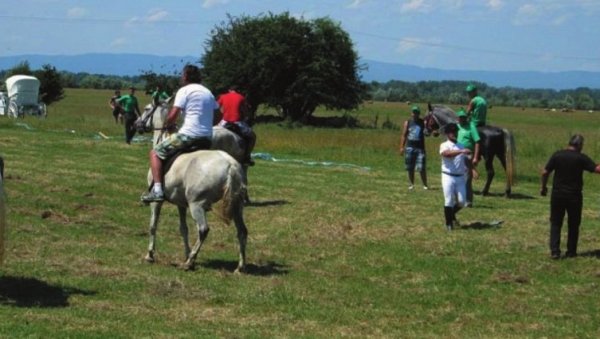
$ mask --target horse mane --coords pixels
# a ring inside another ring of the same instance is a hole
[[[438,124],[440,128],[450,123],[457,123],[458,119],[455,112],[450,108],[446,106],[442,105],[433,105],[431,113]]]

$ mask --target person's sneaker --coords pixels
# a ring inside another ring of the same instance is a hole
[[[408,188],[409,190],[413,190],[414,189],[414,185],[410,185]]]
[[[560,254],[554,253],[555,254],[551,254],[551,259],[556,260],[560,259]]]
[[[151,192],[145,194],[141,196],[141,201],[145,203],[158,202],[160,202],[164,201],[164,194],[160,194],[153,192],[155,191],[149,191]]]
[[[423,186],[423,190],[428,190],[429,189],[428,186]]]
[[[446,225],[447,232],[448,231],[452,231],[453,230],[453,226],[451,225]]]

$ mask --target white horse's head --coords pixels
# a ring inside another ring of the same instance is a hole
[[[161,105],[155,106],[151,104],[146,105],[143,112],[133,125],[136,131],[141,134],[149,132],[154,132],[154,141],[156,142],[161,134],[162,136],[163,123],[166,117],[168,110],[168,106],[166,103],[162,103]]]

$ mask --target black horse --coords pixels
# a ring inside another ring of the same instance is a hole
[[[497,157],[501,163],[506,173],[506,186],[505,193],[507,197],[511,195],[511,190],[516,174],[516,169],[515,156],[516,150],[513,136],[511,132],[502,128],[491,126],[479,126],[478,130],[480,137],[480,151],[483,157],[487,174],[487,179],[484,187],[482,191],[482,195],[487,195],[492,181],[495,174],[493,163],[494,158]],[[426,135],[437,135],[439,130],[449,123],[457,123],[458,119],[454,111],[445,106],[428,104],[429,112],[424,118]]]

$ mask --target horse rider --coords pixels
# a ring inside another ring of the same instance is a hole
[[[183,123],[180,129],[155,146],[149,153],[153,185],[149,192],[140,198],[144,203],[156,202],[164,201],[163,180],[163,161],[180,150],[193,146],[203,149],[210,149],[212,141],[212,131],[214,111],[218,109],[218,105],[211,91],[201,84],[201,76],[199,67],[187,64],[183,69],[181,78],[183,86],[177,91],[173,105],[166,118],[163,129],[173,129],[180,114],[183,118]]]
[[[466,112],[472,124],[476,127],[484,126],[486,125],[487,109],[487,102],[482,96],[478,95],[478,90],[476,86],[472,84],[470,84],[466,87],[466,91],[469,97],[469,101]]]
[[[458,126],[457,141],[460,144],[471,151],[472,157],[468,157],[467,161],[468,173],[467,171],[466,192],[466,202],[465,206],[471,207],[473,202],[473,190],[472,186],[473,174],[473,170],[477,165],[480,159],[480,141],[481,139],[477,129],[474,124],[468,121],[467,113],[461,108],[456,114],[459,120]]]
[[[451,231],[456,223],[456,213],[465,205],[466,195],[466,188],[465,175],[467,171],[466,160],[466,156],[470,155],[471,151],[457,142],[458,125],[449,122],[444,128],[444,132],[448,139],[440,145],[439,152],[442,158],[441,166],[442,176],[442,186],[444,197],[444,209],[445,223],[447,230]]]
[[[256,139],[256,135],[246,121],[246,115],[248,111],[248,106],[244,96],[237,91],[237,86],[233,85],[229,89],[227,93],[223,94],[219,97],[218,102],[222,114],[222,118],[218,125],[226,128],[232,124],[236,126],[239,131],[240,136],[246,141],[245,157],[244,164],[252,166],[254,163],[251,158],[251,153],[255,145]]]

